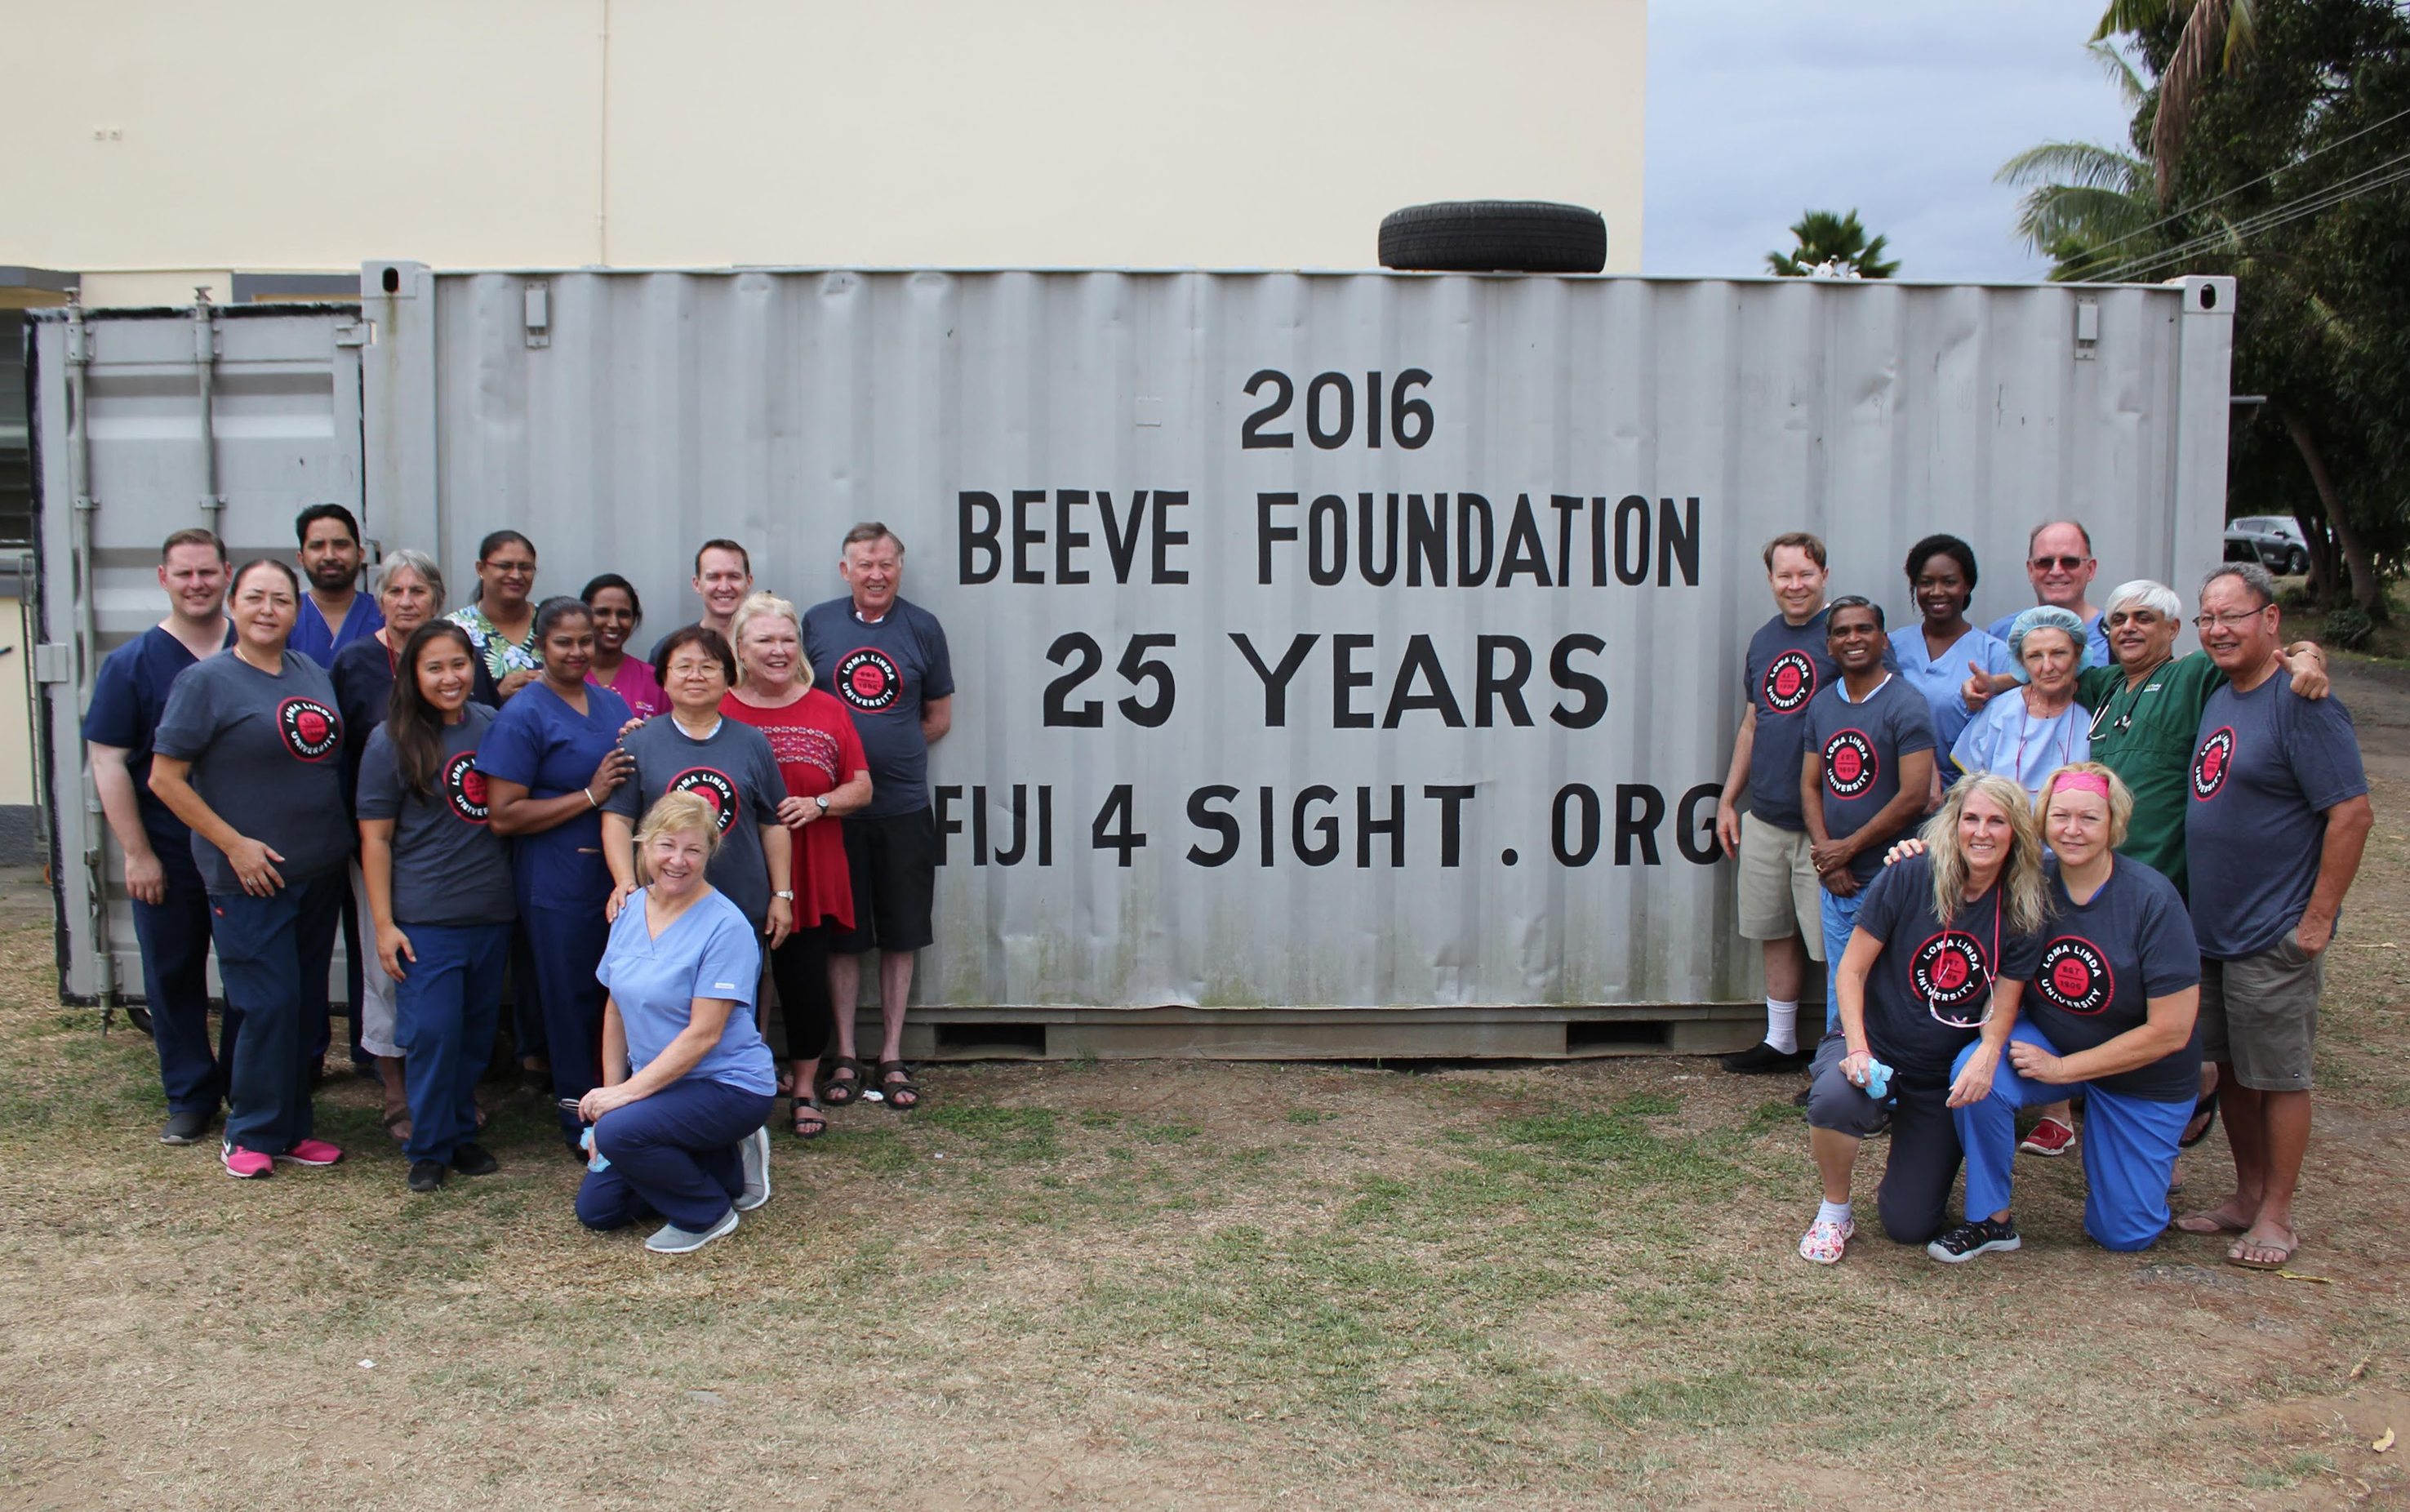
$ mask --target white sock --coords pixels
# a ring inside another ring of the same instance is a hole
[[[1850,1202],[1834,1203],[1821,1200],[1817,1222],[1830,1222],[1839,1227],[1848,1227],[1851,1221],[1852,1207]]]
[[[1796,1025],[1798,1004],[1795,1000],[1784,1001],[1767,997],[1765,1001],[1767,1019],[1766,1042],[1778,1051],[1795,1054],[1797,1048]]]

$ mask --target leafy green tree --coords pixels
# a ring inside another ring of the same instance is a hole
[[[2055,261],[2053,278],[2149,283],[2189,272],[2235,276],[2234,390],[2265,402],[2238,410],[2230,451],[2229,499],[2243,513],[2290,509],[2311,545],[2313,591],[2330,604],[2346,593],[2374,620],[2388,617],[2382,582],[2410,553],[2410,155],[2398,120],[2410,112],[2410,10],[2397,0],[2117,0],[2102,24],[2136,59],[2132,152],[2057,142],[2011,160],[2001,176],[2035,185],[2020,207],[2019,233]]]
[[[1810,277],[1828,263],[1841,271],[1841,276],[1877,279],[1893,277],[1901,264],[1880,260],[1888,239],[1879,235],[1869,240],[1854,208],[1845,214],[1812,210],[1805,212],[1802,220],[1790,227],[1797,244],[1790,254],[1769,251],[1766,260],[1772,271],[1780,276]]]

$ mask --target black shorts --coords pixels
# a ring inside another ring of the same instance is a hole
[[[834,954],[857,954],[873,949],[907,953],[926,947],[935,941],[932,923],[936,844],[933,814],[926,808],[890,816],[848,815],[842,822],[854,903],[855,929],[837,933],[829,946]]]

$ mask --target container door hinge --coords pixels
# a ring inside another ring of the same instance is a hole
[[[373,323],[368,319],[334,327],[334,345],[339,348],[359,348],[373,345]]]
[[[36,683],[56,684],[71,681],[73,676],[73,647],[65,643],[39,643],[34,648],[34,665]]]

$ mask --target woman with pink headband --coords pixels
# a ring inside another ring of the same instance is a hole
[[[2167,1199],[2184,1128],[2197,1094],[2201,1056],[2198,1024],[2199,960],[2189,916],[2173,884],[2150,866],[2112,853],[2125,841],[2134,799],[2123,781],[2104,764],[2089,761],[2064,765],[2049,776],[2042,790],[2042,836],[2054,856],[2041,952],[1988,1097],[1952,1110],[1967,1162],[1966,1222],[1927,1246],[1934,1258],[1953,1262],[2020,1245],[2010,1214],[2016,1110],[2087,1093],[2083,1160],[2088,1186],[2083,1220],[2086,1232],[2108,1250],[2135,1251],[2152,1244],[2170,1221]]]

